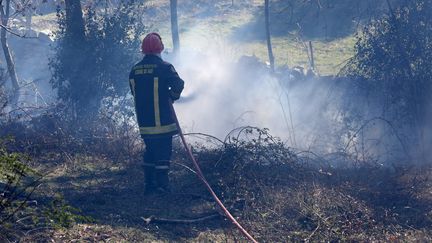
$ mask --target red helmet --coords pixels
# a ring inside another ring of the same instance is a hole
[[[164,46],[162,42],[162,39],[158,33],[153,32],[146,35],[146,36],[143,40],[141,48],[143,53],[146,54],[159,54],[164,50]]]

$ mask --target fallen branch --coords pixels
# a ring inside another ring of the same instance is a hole
[[[320,221],[318,221],[318,225],[314,230],[308,237],[303,240],[306,242],[310,242],[310,241],[313,236],[317,231],[320,227],[321,226]]]
[[[176,219],[158,218],[154,216],[147,217],[149,218],[141,217],[141,218],[146,224],[155,223],[166,223],[183,224],[187,224],[200,222],[208,220],[217,218],[221,216],[219,213],[215,213],[210,215],[202,217],[191,219]]]

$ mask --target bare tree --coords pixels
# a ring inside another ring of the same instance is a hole
[[[10,14],[10,0],[0,0],[0,8],[1,22],[0,39],[5,58],[7,66],[7,70],[9,75],[11,79],[13,89],[16,91],[19,89],[18,77],[17,76],[15,68],[15,64],[9,47],[8,44],[7,37],[7,33],[9,29],[8,25]]]
[[[170,0],[171,18],[171,23],[172,39],[173,43],[174,53],[176,53],[179,51],[180,47],[180,43],[178,27],[177,8],[177,0]]]
[[[272,49],[271,39],[269,17],[269,0],[265,0],[265,24],[266,32],[267,46],[269,58],[270,66],[273,73],[274,71],[274,57]]]

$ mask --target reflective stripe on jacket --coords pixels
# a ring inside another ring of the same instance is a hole
[[[132,93],[134,97],[136,114],[141,135],[146,138],[166,136],[171,136],[177,133],[177,128],[168,103],[179,98],[184,86],[184,82],[179,76],[171,64],[163,61],[159,56],[153,55],[146,55],[143,60],[136,64],[132,69],[129,76],[129,82]]]

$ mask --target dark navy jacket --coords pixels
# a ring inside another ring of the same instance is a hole
[[[170,107],[170,102],[179,99],[184,86],[184,82],[179,76],[173,66],[169,63],[163,61],[159,56],[153,55],[146,55],[143,59],[132,68],[129,77],[129,82],[132,93],[134,97],[136,113],[141,135],[144,138],[171,136],[177,133],[177,127],[172,113]]]

